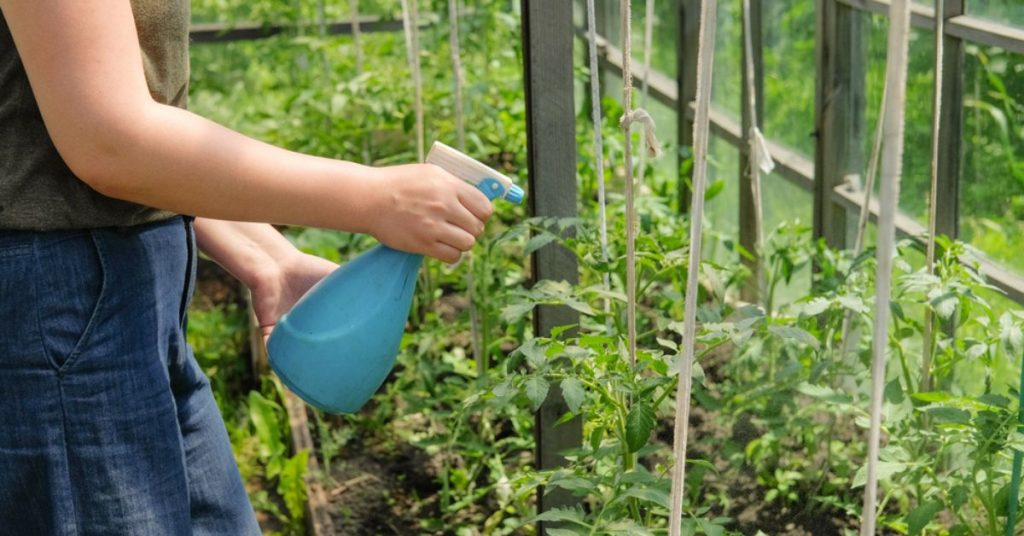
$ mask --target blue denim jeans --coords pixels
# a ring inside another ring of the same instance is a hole
[[[185,340],[186,313],[195,277],[195,244],[189,219],[178,218],[133,228],[45,232],[0,231],[0,535],[254,535],[260,533],[207,380]]]

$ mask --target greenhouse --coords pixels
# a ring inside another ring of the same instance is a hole
[[[251,0],[191,0],[187,110],[249,138],[299,154],[384,169],[426,162],[474,186],[494,203],[483,216],[459,189],[462,211],[482,225],[467,245],[423,250],[409,237],[319,222],[319,205],[268,207],[266,220],[322,271],[267,322],[265,297],[217,255],[226,248],[197,227],[187,251],[197,270],[187,313],[187,340],[208,382],[261,533],[277,535],[1003,535],[1024,534],[1024,26],[1024,0]],[[111,166],[83,166],[64,140],[32,49],[24,1],[0,0],[1,39],[9,24],[55,146],[75,174],[102,194],[187,215],[185,202],[150,203],[134,189],[91,180]],[[267,168],[254,145],[240,151],[192,135],[169,116],[167,126],[216,169]],[[238,193],[263,187],[238,180],[241,190],[197,208],[200,217],[245,221],[264,201]],[[0,263],[22,263],[2,198],[7,167],[0,165]],[[3,457],[27,445],[0,442],[0,519],[16,505]],[[0,318],[13,319],[19,282],[0,278]],[[0,393],[14,351],[0,330]],[[64,381],[92,327],[92,319],[58,371]],[[95,239],[103,271],[119,262]],[[0,436],[26,429],[0,419]],[[107,304],[108,272],[95,307]],[[0,38],[0,82],[5,82],[3,43]]]

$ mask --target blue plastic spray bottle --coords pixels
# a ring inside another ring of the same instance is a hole
[[[359,410],[379,388],[394,365],[411,305],[422,256],[398,251],[381,245],[342,266],[309,290],[288,313],[280,318],[268,342],[269,361],[273,369],[287,386],[310,405],[330,413],[351,413]],[[524,191],[502,174],[454,149],[436,141],[425,160],[474,185],[492,200],[500,197],[517,204],[522,202]]]

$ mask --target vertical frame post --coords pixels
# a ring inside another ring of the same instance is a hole
[[[692,183],[692,170],[688,167],[692,161],[693,129],[690,108],[696,97],[697,65],[699,38],[700,0],[676,0],[679,25],[677,35],[677,75],[678,97],[676,104],[678,144],[677,148],[678,190],[679,212],[686,213],[691,205]]]
[[[816,136],[813,234],[815,239],[824,238],[827,246],[845,249],[847,240],[847,215],[845,209],[834,200],[833,193],[836,187],[844,183],[848,175],[860,174],[863,158],[863,150],[860,144],[864,131],[864,55],[861,16],[856,10],[835,0],[818,0],[816,59],[818,73],[815,106],[815,132]]]
[[[527,110],[527,139],[530,213],[534,216],[551,217],[575,217],[577,213],[576,149],[573,62],[573,3],[568,1],[521,0],[525,90]],[[582,420],[577,418],[556,427],[557,420],[568,411],[560,391],[554,384],[535,418],[536,467],[543,470],[565,465],[562,451],[582,445]],[[563,280],[573,284],[578,282],[577,260],[572,252],[558,245],[552,244],[539,249],[532,257],[533,280]],[[553,327],[579,323],[579,314],[565,306],[538,306],[533,316],[534,330],[539,337],[549,335]],[[540,490],[538,498],[538,511],[577,504],[577,500],[566,490],[557,489],[547,494]],[[547,534],[542,523],[538,528],[540,534]]]
[[[940,117],[940,144],[941,150],[938,160],[938,179],[936,197],[936,233],[955,239],[959,236],[959,197],[963,144],[962,146],[964,82],[964,41],[958,37],[950,35],[947,30],[944,40],[942,113]],[[945,20],[965,14],[965,0],[935,0],[944,2]]]
[[[740,38],[741,56],[741,111],[741,119],[742,135],[744,140],[754,125],[761,129],[763,124],[763,99],[764,95],[763,74],[763,49],[762,0],[750,0],[751,39],[754,73],[753,83],[756,102],[755,118],[750,117],[748,102],[749,94],[746,41],[746,25],[743,25]],[[748,143],[740,143],[739,178],[739,238],[741,247],[754,257],[741,256],[742,261],[755,275],[757,271],[757,255],[761,254],[756,250],[758,236],[764,229],[757,229],[755,211],[764,209],[756,206],[752,186],[753,178],[750,149]],[[744,300],[752,302],[757,300],[759,282],[757,277],[752,277],[743,288],[741,293]]]

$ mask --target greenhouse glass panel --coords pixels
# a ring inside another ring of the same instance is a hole
[[[740,118],[741,84],[741,6],[740,0],[725,0],[719,2],[717,14],[716,41],[712,81],[712,104],[736,119]]]
[[[709,142],[709,152],[707,182],[708,192],[720,191],[707,200],[705,208],[706,235],[715,236],[734,241],[738,233],[739,215],[739,188],[737,163],[739,159],[739,151],[731,144],[717,136],[712,136]],[[736,260],[734,253],[725,249],[720,240],[713,238],[704,241],[704,255],[707,259],[723,262]]]
[[[961,215],[960,230],[963,238],[996,260],[1003,262],[1017,273],[1024,273],[1024,261],[1020,254],[1024,241],[1024,132],[1024,57],[1001,49],[968,45],[965,51],[964,152],[960,206]]]
[[[934,33],[915,29],[911,31],[910,40],[905,118],[905,145],[900,196],[900,209],[922,224],[927,226],[927,207],[930,189],[933,102],[934,96]],[[863,139],[863,168],[866,172],[873,148],[885,80],[888,17],[865,14],[863,25],[867,42],[865,132]],[[876,193],[878,181],[876,176]]]
[[[970,0],[966,2],[966,9],[968,14],[976,15],[1003,23],[1020,26],[1024,26],[1024,3],[1019,0]]]
[[[816,68],[815,63],[815,8],[813,3],[802,0],[783,0],[763,4],[764,109],[763,129],[766,136],[798,150],[806,156],[811,157],[814,151],[814,113]]]

